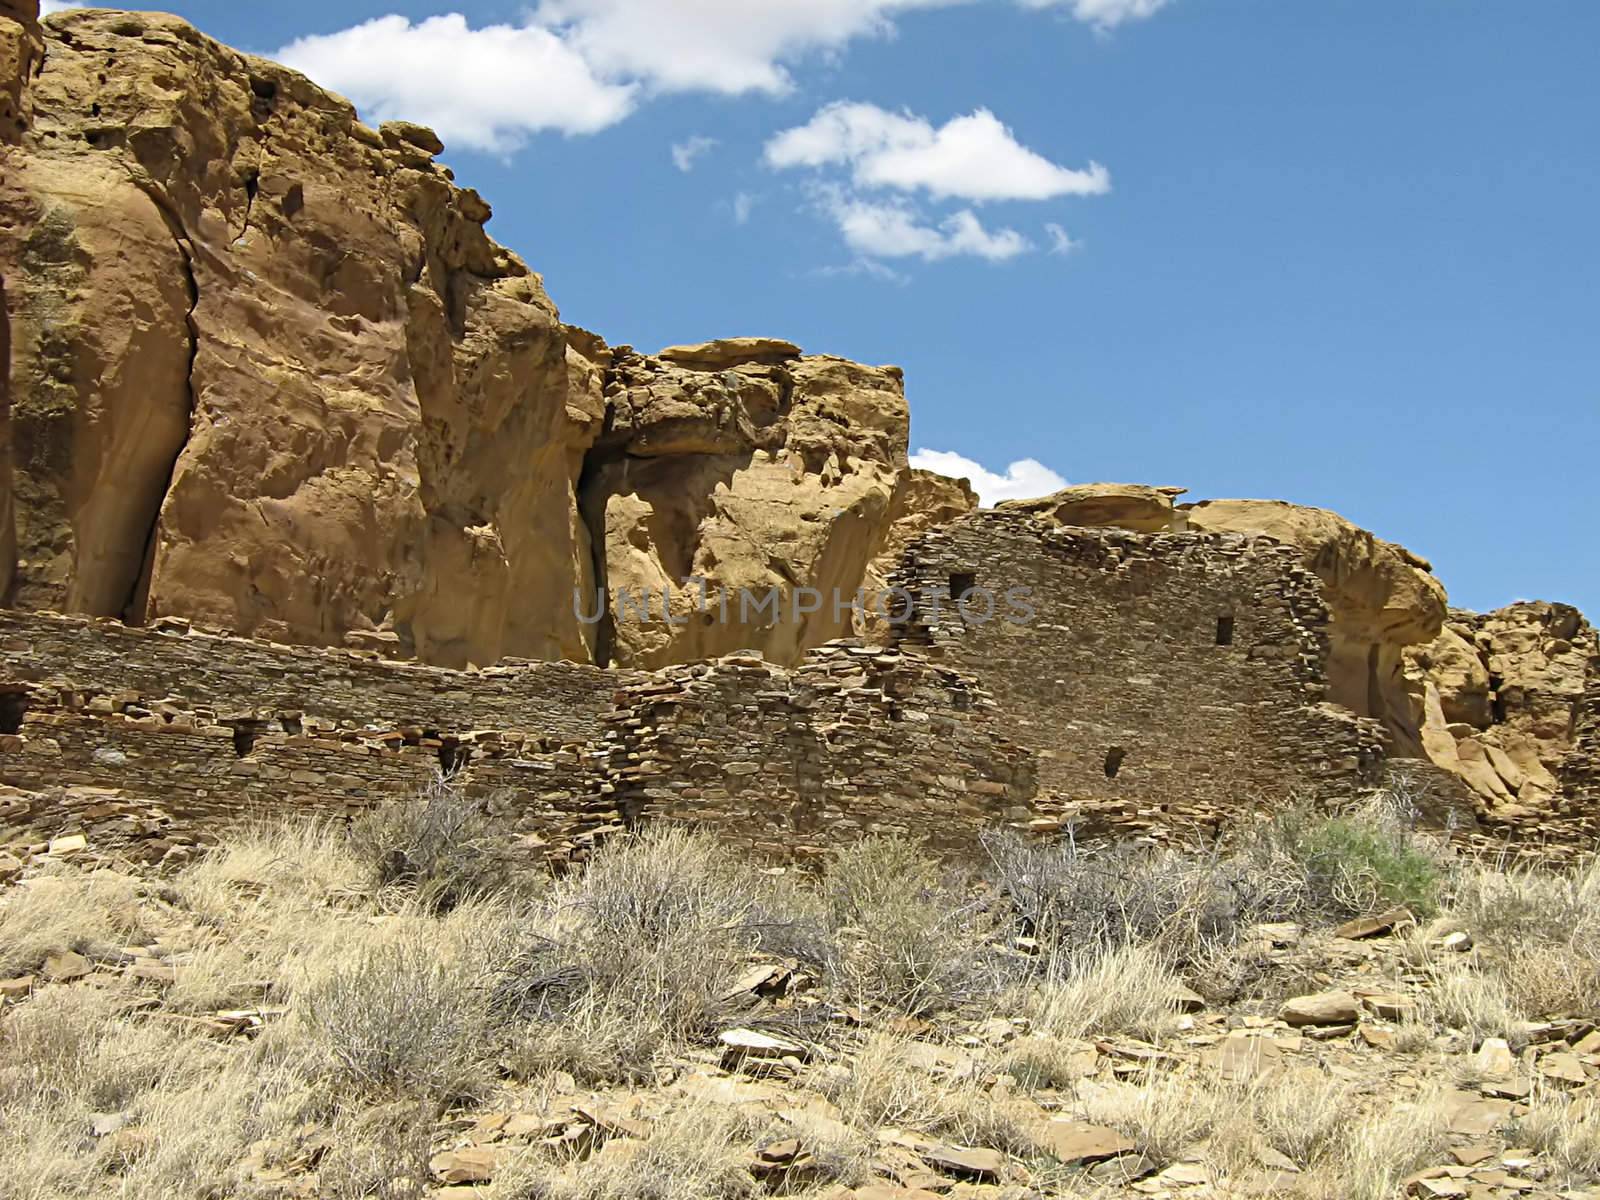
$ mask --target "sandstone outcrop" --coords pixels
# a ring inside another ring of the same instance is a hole
[[[1134,484],[1089,484],[1070,487],[1044,498],[1003,502],[998,508],[1019,511],[1062,526],[1109,527],[1144,533],[1178,532],[1184,529],[1183,517],[1175,507],[1175,499],[1187,493],[1185,489],[1156,487]]]
[[[38,18],[38,0],[0,0],[0,143],[16,142],[29,123],[28,86],[43,57],[43,40]]]
[[[899,369],[865,367],[836,358],[801,355],[793,344],[765,339],[738,339],[641,355],[626,347],[607,352],[586,339],[583,350],[600,356],[608,407],[606,428],[590,456],[582,487],[583,511],[604,551],[598,574],[613,603],[602,633],[601,661],[650,668],[754,648],[776,662],[794,663],[804,651],[852,631],[851,605],[884,541],[906,460],[909,420]]]
[[[224,48],[172,16],[81,10],[38,23],[33,3],[0,5],[0,134],[8,143],[0,189],[0,348],[7,350],[0,440],[11,475],[0,483],[0,582],[10,603],[145,622],[165,615],[284,643],[355,646],[450,667],[517,657],[662,664],[752,646],[785,661],[849,628],[826,613],[753,626],[678,627],[588,623],[602,575],[615,587],[677,587],[697,573],[713,588],[814,587],[853,596],[882,541],[904,461],[907,418],[899,372],[802,355],[792,343],[751,337],[669,349],[655,358],[612,353],[599,338],[563,325],[538,276],[484,232],[491,207],[434,160],[443,148],[431,131],[402,121],[367,129],[349,104],[283,67]]]
[[[1560,773],[1580,747],[1580,729],[1600,675],[1600,636],[1576,609],[1566,605],[1523,602],[1484,616],[1455,610],[1438,638],[1428,646],[1414,648],[1407,657],[1413,688],[1423,697],[1423,739],[1432,762],[1460,777],[1477,794],[1489,818],[1510,819],[1549,809],[1561,789]]]

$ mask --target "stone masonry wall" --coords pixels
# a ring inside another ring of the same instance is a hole
[[[1327,608],[1298,551],[1261,538],[1237,535],[1146,534],[1049,526],[1019,512],[976,512],[913,543],[892,583],[910,593],[910,610],[898,613],[891,639],[897,647],[919,647],[980,680],[995,697],[1010,736],[1040,752],[1039,783],[1088,826],[1134,830],[1176,825],[1212,830],[1249,807],[1277,807],[1295,795],[1348,800],[1379,781],[1383,754],[1381,728],[1326,701]],[[972,589],[967,620],[952,597]]]
[[[1600,659],[1592,663],[1583,698],[1578,710],[1575,745],[1562,764],[1558,775],[1563,791],[1562,811],[1586,817],[1592,833],[1600,833],[1600,760]]]
[[[812,652],[796,671],[784,671],[756,657],[731,657],[713,663],[667,669],[656,682],[635,689],[611,720],[610,772],[629,821],[669,818],[714,827],[727,839],[781,857],[809,857],[868,833],[897,832],[924,837],[938,849],[970,848],[983,828],[1007,824],[1024,827],[1040,819],[1034,754],[1004,738],[996,705],[970,678],[912,655],[839,641]]]
[[[502,816],[558,862],[582,856],[599,838],[639,821],[669,819],[705,824],[777,858],[813,855],[852,829],[916,829],[948,847],[997,821],[1026,822],[1034,786],[1032,755],[994,732],[991,703],[959,673],[904,655],[846,645],[824,646],[793,672],[747,656],[653,674],[529,663],[467,673],[400,664],[355,652],[293,648],[197,633],[175,624],[146,629],[49,614],[0,613],[0,842],[36,843],[78,831],[152,862],[207,842],[240,819],[297,812],[346,817],[385,799],[406,796],[447,770],[468,795]]]

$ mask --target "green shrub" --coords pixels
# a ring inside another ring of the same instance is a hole
[[[1368,915],[1389,907],[1404,906],[1420,917],[1437,913],[1443,875],[1437,855],[1424,848],[1401,820],[1375,806],[1372,811],[1316,818],[1301,810],[1293,810],[1276,821],[1276,835],[1285,851],[1303,869],[1312,903],[1337,916]]]

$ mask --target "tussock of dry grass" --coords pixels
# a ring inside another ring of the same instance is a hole
[[[592,1160],[568,1165],[539,1150],[528,1151],[498,1173],[489,1200],[744,1200],[762,1193],[748,1169],[751,1130],[747,1119],[735,1110],[718,1106],[702,1105],[679,1107],[658,1123],[649,1140],[612,1140]]]
[[[1066,975],[1051,972],[1044,980],[1022,991],[1019,1009],[1032,1023],[1036,1032],[1055,1039],[1080,1040],[1093,1035],[1128,1035],[1154,1042],[1173,1031],[1186,987],[1157,950],[1147,946],[1129,945],[1118,948]]]
[[[115,958],[128,944],[136,944],[149,936],[141,903],[142,885],[133,879],[105,870],[85,875],[70,867],[55,867],[0,895],[0,978],[10,978],[40,970],[48,954],[68,949],[95,959]]]

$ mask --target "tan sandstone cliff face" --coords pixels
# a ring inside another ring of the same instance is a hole
[[[1447,593],[1427,562],[1400,546],[1382,540],[1332,512],[1279,502],[1223,500],[1183,506],[1187,527],[1198,531],[1264,534],[1301,550],[1322,582],[1331,612],[1330,699],[1360,714],[1382,720],[1391,737],[1396,757],[1423,757],[1418,715],[1405,672],[1405,648],[1434,641],[1447,614]]]
[[[431,160],[439,148],[428,132],[396,124],[377,134],[359,125],[350,106],[275,64],[241,55],[162,15],[92,12],[66,13],[47,23],[44,67],[30,85],[33,124],[9,156],[0,195],[0,266],[12,319],[11,439],[19,604],[141,619],[169,614],[281,641],[339,644],[349,638],[453,666],[507,655],[587,657],[589,647],[570,600],[592,563],[573,488],[601,414],[569,391],[565,334],[537,276],[483,233],[490,209]]]
[[[626,347],[612,352],[588,338],[576,348],[600,361],[608,402],[607,426],[590,458],[581,493],[590,528],[603,532],[602,580],[613,596],[612,617],[604,626],[601,658],[622,666],[657,667],[754,647],[776,662],[795,662],[805,650],[852,631],[849,606],[883,542],[905,462],[909,424],[900,371],[867,367],[834,358],[802,356],[794,345],[769,339],[738,339],[639,355]],[[821,609],[811,612],[805,589],[823,594]],[[653,597],[650,620],[640,615],[643,595]],[[757,607],[769,595],[772,608]]]
[[[1454,611],[1439,637],[1429,646],[1414,648],[1407,658],[1413,682],[1423,697],[1425,721],[1422,734],[1431,760],[1464,780],[1481,799],[1487,816],[1504,819],[1524,817],[1548,808],[1560,787],[1557,774],[1576,744],[1587,693],[1600,675],[1600,636],[1574,607],[1537,601],[1519,604],[1485,615]]]
[[[802,586],[853,596],[883,540],[904,463],[908,422],[899,371],[801,355],[792,344],[742,338],[639,357],[563,325],[538,276],[484,233],[490,207],[433,160],[442,149],[431,131],[399,122],[368,130],[347,103],[284,68],[222,47],[175,18],[151,14],[69,11],[39,27],[33,5],[0,0],[0,138],[0,284],[8,359],[0,440],[10,474],[0,485],[0,580],[11,603],[144,621],[163,615],[282,642],[360,646],[453,667],[517,656],[664,664],[751,646],[783,662],[849,628],[828,611],[793,617],[787,597]],[[764,625],[587,624],[599,584],[661,590],[692,574],[716,588],[781,589],[787,615]]]

